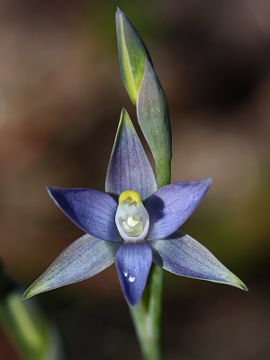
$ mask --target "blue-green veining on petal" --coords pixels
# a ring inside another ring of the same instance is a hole
[[[166,270],[178,275],[196,279],[209,281],[233,286],[246,291],[248,290],[245,284],[234,274],[229,270],[206,248],[190,236],[180,231],[173,236],[167,239],[150,242],[151,246],[156,252],[154,258],[154,262]]]
[[[190,216],[195,210],[206,194],[212,182],[212,178],[207,178],[199,180],[175,183],[164,186],[152,195],[145,204],[150,218],[150,227],[148,237],[151,240],[159,240],[169,236],[175,232]]]
[[[142,200],[146,199],[157,190],[157,186],[155,176],[153,170],[147,157],[137,134],[127,111],[124,108],[121,113],[120,120],[111,155],[110,161],[108,166],[105,184],[105,191],[117,195],[126,190],[133,190],[138,192]]]
[[[26,291],[23,296],[23,300],[38,294],[48,291],[70,284],[76,283],[89,278],[97,274],[113,264],[115,253],[120,245],[114,243],[97,239],[87,234],[86,234],[69,245],[56,259],[50,266]]]
[[[103,192],[91,189],[79,188],[65,188],[47,187],[48,193],[51,198],[56,205],[68,218],[85,232],[98,239],[112,241],[119,241],[119,235],[115,223],[114,218],[117,208],[117,203],[113,197]]]

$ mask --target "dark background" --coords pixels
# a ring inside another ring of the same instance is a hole
[[[106,170],[122,105],[126,107],[136,123],[135,111],[123,88],[119,72],[114,21],[115,7],[119,6],[136,26],[148,47],[169,102],[173,135],[172,181],[190,180],[213,176],[214,182],[209,194],[183,229],[207,247],[249,286],[249,293],[225,286],[182,278],[165,274],[163,325],[165,359],[208,360],[267,360],[270,355],[270,289],[269,284],[270,246],[269,191],[270,169],[269,143],[270,123],[270,2],[265,0],[192,1],[188,0],[148,1],[20,1],[0,0],[0,256],[9,274],[25,287],[38,277],[59,253],[82,233],[53,205],[44,189],[45,185],[103,189]],[[140,359],[140,354],[126,304],[121,293],[114,266],[88,281],[39,296],[39,301],[51,320],[58,326],[71,360],[98,359]],[[19,359],[6,336],[0,331],[0,358],[11,360]]]

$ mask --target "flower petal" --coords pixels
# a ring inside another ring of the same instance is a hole
[[[115,214],[118,206],[115,200],[108,194],[99,191],[88,189],[74,189],[48,188],[48,192],[50,196],[55,203],[64,213],[68,218],[84,231],[97,238],[104,240],[116,241],[120,238],[115,224]]]
[[[184,182],[175,183],[165,186],[152,195],[145,205],[150,217],[150,226],[149,239],[152,240],[159,240],[164,238],[175,232],[187,219],[193,212],[207,192],[211,184],[212,180],[209,178],[198,181]]]
[[[121,115],[119,124],[112,152],[107,172],[105,187],[106,191],[107,192],[118,195],[125,190],[134,190],[138,192],[142,200],[146,199],[156,191],[157,187],[154,173],[137,134],[129,116],[126,110],[123,108]]]
[[[107,268],[114,262],[114,255],[119,245],[111,242],[100,240],[86,234],[69,245],[56,259],[50,266],[26,291],[23,296],[24,300],[40,293],[44,292],[66,285],[82,281],[95,275]]]
[[[147,281],[148,276],[152,262],[152,251],[148,244],[138,244],[122,244],[119,248],[116,254],[115,259],[115,263],[118,274],[119,279],[122,290],[127,301],[132,306],[137,304],[141,297]]]
[[[151,246],[155,251],[153,257],[154,257],[153,261],[164,269],[178,275],[203,280],[230,285],[239,288],[243,290],[247,290],[246,285],[235,275],[230,271],[209,251],[205,247],[188,235],[178,231],[172,238],[150,242]]]

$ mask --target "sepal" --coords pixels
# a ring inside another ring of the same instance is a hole
[[[86,234],[75,241],[66,248],[56,259],[50,266],[25,292],[22,299],[26,299],[38,294],[64,286],[70,284],[76,283],[89,278],[97,274],[113,264],[115,252],[117,251],[119,245],[115,243],[97,239],[87,234]]]
[[[234,274],[229,270],[207,249],[197,241],[190,236],[179,231],[167,239],[149,242],[154,250],[153,262],[160,266],[164,269],[175,274],[186,277],[230,285],[246,291],[248,290],[247,286]]]

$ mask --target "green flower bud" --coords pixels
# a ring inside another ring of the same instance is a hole
[[[139,124],[151,150],[156,163],[164,162],[165,163],[170,161],[171,157],[171,132],[167,100],[151,63],[146,58],[144,73],[141,83],[137,101],[137,115]]]
[[[137,107],[137,115],[140,126],[153,155],[158,173],[169,173],[171,156],[171,132],[168,107],[167,100],[161,85],[155,72],[149,53],[139,35],[133,26],[122,11],[117,8],[116,17],[116,25],[118,46],[120,69],[122,80],[129,96],[131,100]]]
[[[141,81],[143,76],[144,70],[145,58],[150,57],[146,48],[138,33],[122,11],[117,7],[116,16],[116,27],[118,48],[120,69],[122,80],[128,94],[130,98],[134,105],[135,105]]]

